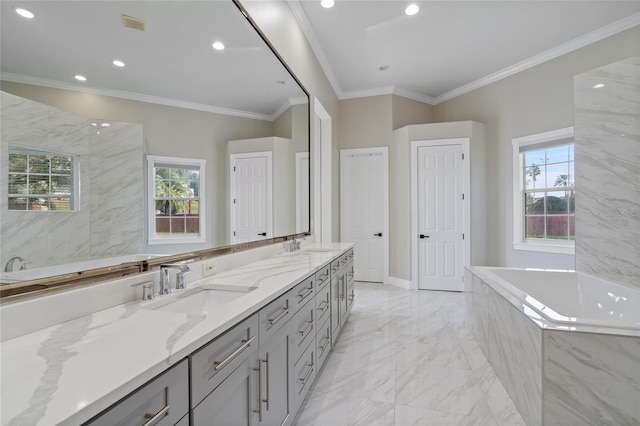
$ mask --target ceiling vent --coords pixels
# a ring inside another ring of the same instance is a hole
[[[142,20],[137,18],[131,17],[126,15],[122,15],[122,17],[123,25],[128,28],[141,31],[145,31],[145,21]]]

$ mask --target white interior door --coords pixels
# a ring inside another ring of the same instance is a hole
[[[355,279],[360,281],[383,282],[384,277],[386,229],[385,225],[386,209],[387,167],[386,151],[379,149],[355,149],[353,150],[341,150],[341,241],[354,243],[354,267]]]
[[[442,145],[444,146],[418,147],[418,228],[419,232],[418,249],[418,288],[423,289],[462,291],[463,287],[463,186],[462,145]]]
[[[296,162],[296,233],[300,233],[309,231],[310,206],[309,179],[310,175],[309,152],[300,152],[295,154]]]
[[[230,202],[231,208],[231,234],[230,239],[232,244],[259,240],[272,237],[271,198],[271,152],[263,153],[237,154],[231,155],[231,198]]]

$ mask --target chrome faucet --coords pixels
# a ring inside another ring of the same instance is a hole
[[[289,252],[294,252],[300,250],[300,241],[295,239],[289,244]]]
[[[4,269],[5,272],[9,272],[13,271],[14,263],[17,259],[20,263],[21,261],[20,270],[26,270],[26,267],[27,263],[25,259],[19,256],[12,256],[7,262]]]
[[[176,289],[184,289],[186,286],[184,280],[184,274],[190,271],[190,268],[185,264],[162,264],[160,267],[160,289],[159,294],[163,295],[171,293],[169,273],[169,269],[177,268],[181,270],[176,274]]]

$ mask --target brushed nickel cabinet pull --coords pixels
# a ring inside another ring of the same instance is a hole
[[[258,413],[259,421],[260,422],[262,422],[263,418],[262,404],[264,401],[262,398],[262,365],[263,361],[262,360],[258,360],[258,370],[257,368],[258,374],[258,402],[259,402],[257,410],[252,410],[256,413]]]
[[[313,293],[313,287],[309,288],[308,288],[306,292],[303,294],[299,294],[298,297],[302,300],[304,299],[312,293]]]
[[[307,321],[307,327],[303,330],[298,333],[304,338],[313,328],[313,321]]]
[[[288,306],[282,309],[284,310],[276,317],[272,319],[269,319],[268,321],[270,325],[273,325],[280,321],[283,317],[287,315],[290,309]]]
[[[168,415],[168,412],[170,407],[171,406],[167,405],[166,406],[156,413],[155,415],[150,413],[146,413],[144,416],[145,419],[149,419],[148,421],[143,424],[143,426],[153,426],[157,424],[165,415]]]
[[[309,369],[304,378],[303,379],[299,379],[303,386],[304,386],[312,373],[314,368],[314,366],[313,362],[312,362],[309,367]]]
[[[239,347],[230,355],[222,361],[218,362],[219,361],[214,361],[214,370],[217,371],[222,368],[241,353],[243,351],[254,341],[256,337],[254,336],[247,340],[242,340],[242,345]]]

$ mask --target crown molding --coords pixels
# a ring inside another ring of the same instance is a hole
[[[303,9],[300,0],[287,0],[296,20],[301,28],[314,53],[331,86],[339,99],[343,99],[343,94],[342,90],[324,51],[321,46]]]
[[[5,81],[27,84],[79,92],[97,95],[107,96],[174,107],[182,108],[225,115],[268,121],[273,121],[273,115],[262,114],[191,102],[136,93],[132,92],[73,84],[71,83],[19,74],[11,73],[1,73],[0,78]]]
[[[495,82],[541,64],[611,36],[640,24],[640,13],[636,13],[627,17],[591,32],[548,50],[542,53],[529,58],[472,82],[459,87],[434,98],[434,105],[438,104]]]

